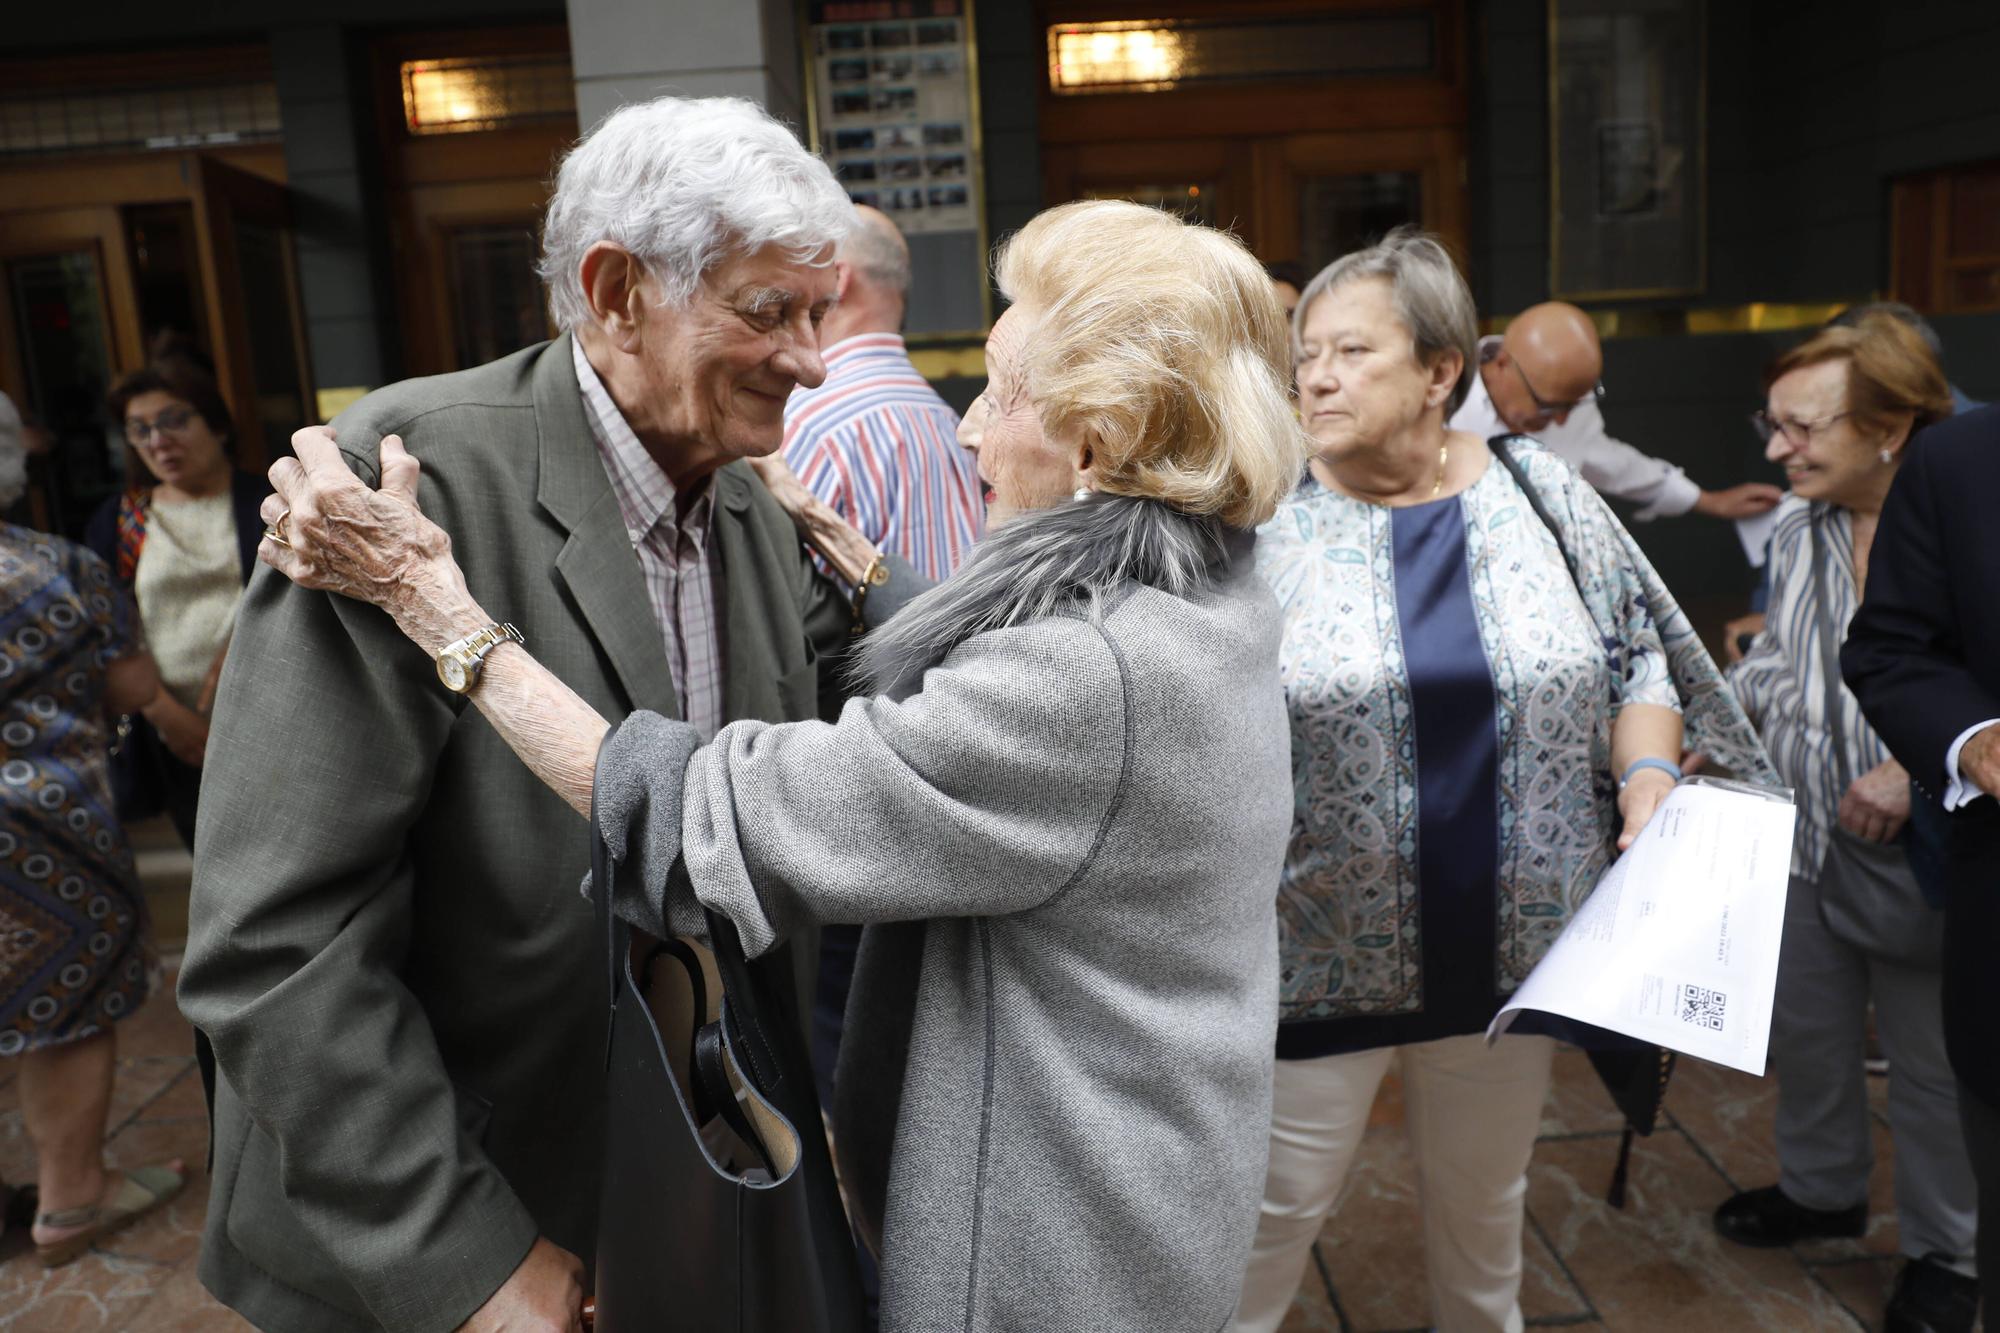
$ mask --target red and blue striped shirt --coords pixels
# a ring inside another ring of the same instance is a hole
[[[818,389],[797,388],[786,403],[783,456],[803,483],[878,546],[903,557],[929,578],[941,581],[955,570],[984,531],[985,507],[974,455],[955,441],[959,417],[913,367],[900,334],[864,333],[842,340],[823,353],[828,377]]]

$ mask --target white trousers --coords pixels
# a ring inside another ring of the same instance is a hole
[[[1399,1059],[1407,1128],[1418,1175],[1433,1320],[1440,1333],[1523,1329],[1519,1304],[1526,1174],[1548,1089],[1555,1042],[1545,1037],[1503,1035],[1489,1051],[1481,1034],[1276,1064],[1273,1119],[1266,1193],[1234,1329],[1241,1333],[1273,1333],[1290,1308],[1323,1222],[1336,1207],[1384,1074]]]

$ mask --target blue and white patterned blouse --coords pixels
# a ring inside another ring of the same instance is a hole
[[[1279,903],[1282,961],[1280,1057],[1312,1056],[1479,1031],[1540,959],[1614,855],[1616,786],[1609,770],[1611,721],[1625,703],[1682,705],[1653,606],[1664,593],[1608,507],[1565,463],[1522,440],[1515,453],[1577,558],[1585,603],[1552,535],[1498,461],[1460,495],[1403,508],[1378,507],[1307,482],[1260,532],[1257,560],[1285,612],[1281,670],[1291,712],[1296,808]]]

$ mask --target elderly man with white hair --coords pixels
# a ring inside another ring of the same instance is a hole
[[[566,157],[546,221],[542,270],[561,337],[485,366],[374,392],[333,423],[341,453],[372,483],[382,436],[398,435],[423,465],[423,505],[447,533],[469,588],[510,617],[414,658],[382,612],[261,572],[247,590],[213,721],[180,1004],[213,1048],[213,1187],[199,1274],[217,1296],[265,1330],[576,1328],[597,1223],[606,1014],[594,986],[591,914],[573,888],[590,855],[589,826],[509,755],[505,737],[467,700],[494,645],[521,641],[578,696],[612,717],[643,709],[686,721],[704,739],[733,719],[781,721],[817,715],[816,649],[848,634],[859,606],[813,572],[791,524],[741,461],[778,449],[788,394],[823,379],[818,325],[835,298],[834,249],[852,225],[852,208],[831,174],[781,126],[747,101],[658,99],[611,115]]]

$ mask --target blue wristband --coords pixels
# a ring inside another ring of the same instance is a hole
[[[1657,769],[1668,774],[1676,783],[1683,777],[1681,769],[1671,761],[1654,757],[1642,757],[1630,764],[1617,784],[1621,791],[1641,769]]]

